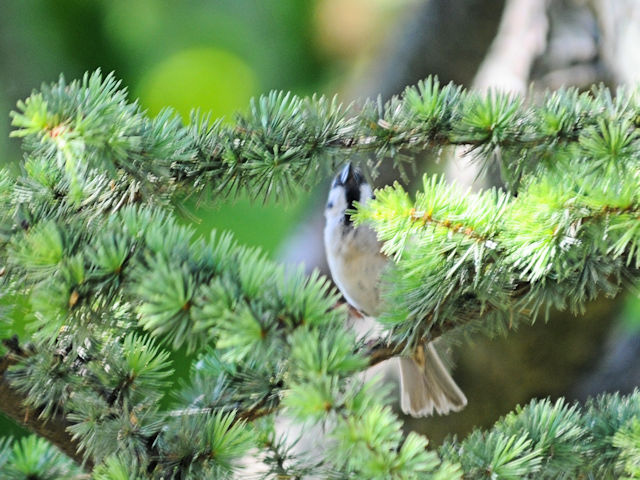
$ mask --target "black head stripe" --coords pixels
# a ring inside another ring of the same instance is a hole
[[[345,223],[351,223],[351,210],[355,210],[355,202],[360,202],[360,185],[353,183],[348,183],[345,187],[345,193],[347,206],[347,210],[345,213]]]
[[[361,200],[360,196],[361,194],[360,189],[361,185],[365,183],[364,177],[360,170],[354,167],[349,162],[341,172],[337,174],[332,183],[332,188],[343,186],[345,193],[345,198],[347,206],[347,210],[344,216],[344,224],[350,224],[351,222],[350,213],[346,213],[355,209],[355,203]]]

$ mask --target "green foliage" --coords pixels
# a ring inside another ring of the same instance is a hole
[[[132,464],[125,460],[116,456],[106,457],[104,462],[95,468],[92,476],[93,480],[144,480],[144,472],[139,469],[135,462]]]
[[[466,478],[552,478],[556,479],[591,478],[619,478],[624,472],[631,473],[636,459],[633,455],[637,448],[637,439],[631,435],[637,422],[639,392],[635,391],[631,396],[623,397],[614,394],[602,396],[583,409],[576,405],[568,405],[562,398],[553,403],[548,400],[532,401],[524,407],[520,407],[497,422],[490,431],[484,432],[477,430],[460,442],[450,438],[439,450],[440,455],[448,460],[460,462]]]
[[[439,463],[435,453],[426,449],[427,439],[411,432],[403,441],[401,430],[401,423],[388,407],[372,404],[366,409],[359,409],[355,414],[339,423],[334,434],[337,438],[334,461],[345,470],[357,472],[363,478],[381,479],[385,478],[398,479],[413,479],[435,471]]]
[[[253,437],[243,423],[235,421],[234,415],[221,412],[216,414],[188,415],[176,417],[168,423],[168,429],[171,433],[165,436],[159,446],[159,454],[170,460],[164,470],[171,475],[186,478],[230,478],[230,474],[236,470],[236,461],[244,455],[253,444]]]
[[[14,441],[12,446],[11,437],[0,440],[0,475],[6,480],[55,480],[68,479],[81,474],[81,469],[69,459],[62,454],[45,440],[34,435]]]
[[[477,431],[469,436],[461,445],[458,459],[461,463],[463,469],[469,478],[479,478],[483,476],[508,480],[513,480],[528,477],[532,477],[539,471],[541,459],[538,450],[531,450],[531,441],[525,437],[511,436],[509,437],[499,432],[493,431],[487,434]]]
[[[486,96],[478,96],[473,94],[467,101],[461,115],[460,122],[457,126],[458,134],[461,138],[465,139],[465,143],[477,143],[489,151],[501,145],[508,139],[512,141],[520,133],[518,129],[523,122],[517,116],[521,113],[521,100],[517,97],[490,90]]]
[[[613,446],[621,450],[619,458],[626,474],[625,479],[635,479],[640,478],[640,422],[636,417],[625,428],[618,431],[613,438]]]
[[[357,210],[355,221],[372,223],[394,261],[384,286],[386,346],[408,351],[414,346],[441,335],[478,329],[488,332],[505,331],[553,306],[579,311],[598,294],[612,295],[636,282],[640,255],[636,102],[634,93],[620,91],[614,99],[605,89],[583,94],[570,90],[547,95],[538,107],[495,91],[484,97],[429,78],[386,104],[369,101],[359,113],[323,97],[302,98],[277,91],[257,99],[230,125],[194,113],[188,127],[168,109],[150,120],[112,77],[96,73],[77,81],[46,86],[20,105],[12,120],[27,156],[18,179],[3,169],[0,179],[0,230],[3,294],[28,301],[29,344],[5,377],[42,419],[69,422],[68,430],[84,458],[96,465],[93,478],[233,478],[249,451],[263,453],[266,478],[319,474],[338,478],[412,479],[613,477],[636,474],[638,395],[601,397],[584,407],[542,400],[517,409],[487,431],[476,431],[463,440],[451,439],[437,451],[429,449],[426,439],[414,433],[406,434],[377,381],[360,382],[356,375],[372,363],[370,346],[344,328],[347,312],[325,278],[276,264],[257,249],[241,246],[228,234],[212,234],[207,240],[177,221],[174,207],[187,192],[218,202],[238,192],[267,200],[294,196],[354,153],[366,153],[399,166],[424,148],[468,145],[485,167],[498,161],[507,189],[462,193],[439,177],[426,177],[414,201],[398,184],[379,191],[375,200]],[[10,447],[8,440],[0,444],[0,469],[43,476],[68,462],[35,438]],[[271,417],[280,408],[301,425],[323,429],[321,450],[305,451],[304,440],[276,434]],[[187,382],[173,382],[169,350],[184,347],[197,354]]]
[[[493,190],[476,194],[461,193],[438,177],[425,178],[423,189],[413,202],[400,186],[388,187],[377,193],[376,199],[356,214],[356,222],[372,221],[384,243],[384,251],[396,259],[396,267],[390,271],[386,291],[388,313],[381,318],[393,327],[391,332],[398,341],[407,341],[412,345],[437,332],[444,325],[464,327],[479,319],[490,316],[494,330],[502,330],[506,324],[513,326],[519,319],[532,318],[540,309],[547,311],[553,306],[581,312],[587,302],[601,293],[611,296],[617,294],[622,284],[636,277],[638,237],[636,216],[638,211],[637,172],[619,172],[615,188],[596,181],[604,173],[595,166],[576,161],[562,169],[552,167],[522,180],[522,188],[516,198]],[[565,168],[576,173],[570,176],[564,174]]]
[[[168,368],[169,358],[168,352],[162,351],[154,345],[151,339],[129,334],[123,339],[122,344],[116,344],[106,347],[115,350],[107,353],[110,358],[122,358],[121,362],[104,365],[102,369],[93,371],[97,378],[102,376],[101,384],[111,390],[109,401],[124,404],[137,404],[142,401],[153,402],[159,400],[159,393],[167,386],[168,378],[174,372]],[[109,384],[118,378],[118,384]],[[108,372],[104,371],[108,368]]]
[[[508,435],[527,436],[532,442],[532,446],[544,458],[539,478],[574,478],[585,457],[589,452],[589,446],[587,442],[589,431],[582,423],[577,405],[569,406],[561,399],[554,404],[547,400],[532,402],[523,408],[519,407],[505,417],[498,428],[502,432]]]

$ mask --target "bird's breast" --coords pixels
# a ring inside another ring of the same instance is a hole
[[[379,284],[382,271],[387,263],[387,259],[378,252],[380,247],[372,231],[363,231],[361,227],[344,233],[332,232],[336,234],[343,235],[341,239],[331,238],[331,232],[325,232],[325,236],[329,233],[329,238],[325,238],[328,262],[334,281],[348,302],[355,307],[368,315],[376,316],[380,310],[380,293]]]

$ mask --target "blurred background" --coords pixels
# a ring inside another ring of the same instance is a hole
[[[69,81],[97,68],[114,73],[152,116],[171,106],[186,120],[194,107],[233,122],[233,112],[246,109],[250,98],[275,88],[304,95],[316,92],[339,96],[343,103],[379,95],[384,100],[430,74],[482,91],[493,86],[528,95],[533,101],[545,89],[574,85],[583,90],[598,82],[611,86],[635,83],[640,75],[640,0],[188,0],[170,2],[155,0],[0,0],[0,158],[15,167],[21,155],[18,142],[9,139],[9,111],[43,82],[54,82],[62,73]],[[581,400],[600,391],[629,391],[640,382],[640,306],[636,299],[624,296],[614,300],[600,300],[590,307],[585,318],[555,311],[548,326],[541,320],[502,339],[479,338],[446,348],[455,367],[455,377],[469,398],[469,406],[459,414],[407,423],[407,427],[426,433],[435,444],[449,433],[464,435],[473,425],[488,426],[518,403],[526,403],[531,397],[562,396]],[[314,191],[305,192],[290,205],[252,204],[245,199],[202,207],[189,205],[199,231],[207,234],[212,228],[232,230],[243,244],[262,246],[274,259],[326,270],[322,240],[322,210],[328,186],[322,181]],[[461,183],[472,183],[478,173],[459,151],[446,156],[416,158],[416,178],[424,171],[443,171]],[[473,183],[476,188],[500,183],[492,172]],[[184,375],[191,359],[180,353],[175,355],[178,371]],[[383,168],[377,181],[380,186],[395,179],[395,172]],[[0,417],[0,433],[21,433],[17,427]],[[386,380],[395,381],[393,368],[388,370]]]

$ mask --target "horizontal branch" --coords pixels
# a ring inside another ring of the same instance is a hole
[[[53,157],[65,162],[64,172],[67,188],[57,188],[57,195],[69,196],[71,205],[89,210],[117,210],[122,204],[149,201],[164,205],[178,187],[182,193],[214,189],[217,198],[243,189],[255,197],[281,198],[316,182],[323,175],[312,175],[333,170],[350,151],[372,153],[380,160],[387,159],[398,165],[408,154],[450,146],[466,146],[486,163],[495,161],[494,152],[512,149],[520,164],[533,171],[545,151],[578,141],[584,134],[598,131],[597,117],[605,106],[605,93],[579,94],[575,89],[547,95],[538,106],[526,104],[516,96],[491,92],[485,96],[451,85],[442,85],[434,76],[406,89],[403,94],[386,102],[367,101],[361,109],[341,105],[337,100],[324,97],[300,97],[276,91],[254,99],[246,113],[236,115],[234,127],[196,114],[188,127],[168,110],[152,120],[134,103],[127,102],[125,91],[114,77],[96,72],[68,85],[63,79],[18,104],[18,111],[12,112],[13,136],[26,138],[24,148],[31,157],[44,159],[49,166]],[[627,137],[637,131],[632,101],[628,107],[616,111],[612,121]],[[88,105],[113,104],[113,110],[88,111]],[[100,195],[107,183],[113,191],[111,195]],[[76,165],[87,165],[81,175]],[[523,174],[517,168],[505,174]],[[618,92],[619,98],[630,93]]]

